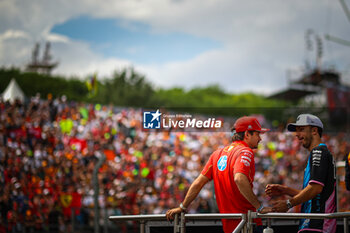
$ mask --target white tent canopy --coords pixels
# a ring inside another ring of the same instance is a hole
[[[17,83],[13,77],[11,81],[5,90],[2,94],[2,97],[4,101],[8,101],[12,103],[17,99],[18,99],[22,102],[24,102],[25,96],[23,92]]]

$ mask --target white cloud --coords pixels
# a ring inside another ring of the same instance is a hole
[[[100,78],[106,77],[110,77],[113,71],[122,69],[124,67],[128,67],[133,66],[131,62],[123,59],[113,58],[106,58],[100,55],[93,53],[90,49],[88,44],[80,42],[76,42],[72,41],[74,42],[56,44],[52,52],[60,63],[58,67],[54,72],[56,74],[67,74],[78,77],[83,78],[96,72]]]
[[[256,57],[254,61],[250,61],[249,53],[244,53],[244,49],[239,51],[228,48],[223,50],[215,50],[204,53],[189,61],[173,62],[162,65],[137,66],[140,71],[147,74],[151,77],[152,82],[166,87],[179,86],[189,87],[198,86],[205,86],[209,84],[219,84],[228,91],[237,93],[245,91],[255,91],[264,94],[272,93],[277,87],[281,87],[286,84],[283,78],[277,80],[272,77],[276,76],[280,76],[285,74],[280,64],[267,64],[269,68],[260,67],[265,65],[264,56]],[[251,69],[252,64],[256,67]]]
[[[49,41],[53,43],[59,42],[64,43],[69,43],[70,41],[70,39],[68,37],[61,35],[53,33],[51,33],[47,35],[46,38]]]
[[[0,41],[3,40],[13,39],[24,38],[28,38],[28,36],[26,32],[18,30],[14,30],[10,29],[4,32],[5,33],[0,34]]]

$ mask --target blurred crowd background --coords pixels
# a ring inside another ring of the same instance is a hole
[[[142,130],[142,109],[137,109],[69,102],[65,97],[54,99],[50,96],[43,100],[38,94],[25,103],[0,101],[0,232],[72,232],[72,224],[81,227],[93,227],[94,211],[94,202],[93,171],[99,159],[106,158],[98,174],[99,190],[100,222],[102,226],[106,216],[115,215],[144,214],[158,214],[165,213],[167,209],[179,205],[193,180],[198,176],[210,155],[213,151],[230,143],[232,138],[229,132],[146,132]],[[267,206],[270,201],[264,194],[264,187],[269,183],[284,184],[301,189],[303,173],[308,153],[291,133],[285,132],[283,127],[262,135],[262,140],[256,152],[256,171],[254,191]],[[202,213],[217,212],[212,183],[208,183],[190,207],[189,213]],[[341,161],[350,150],[350,143],[343,131],[332,135],[325,134],[323,138],[331,151],[336,161]],[[340,178],[339,191],[339,211],[350,211],[350,193],[345,190],[343,171],[339,171]],[[127,230],[125,225],[119,225],[120,231]]]

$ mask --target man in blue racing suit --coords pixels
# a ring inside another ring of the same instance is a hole
[[[267,195],[272,196],[285,195],[289,195],[291,199],[276,201],[273,205],[273,211],[280,212],[285,212],[294,206],[301,204],[301,213],[334,213],[336,210],[336,196],[335,192],[336,184],[336,177],[334,160],[326,145],[321,142],[323,127],[321,120],[316,116],[309,114],[302,114],[298,116],[296,123],[288,124],[287,129],[292,132],[296,132],[296,136],[305,148],[309,150],[310,152],[304,174],[303,189],[299,190],[288,187],[284,185],[274,184],[268,184],[265,191]],[[334,233],[336,230],[336,219],[301,219],[298,232],[327,232]]]

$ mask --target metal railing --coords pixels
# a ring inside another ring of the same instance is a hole
[[[181,213],[181,215],[175,215],[174,221],[174,233],[185,233],[185,228],[186,220],[207,220],[230,219],[241,219],[240,223],[232,233],[245,232],[252,232],[252,223],[254,218],[258,218],[270,220],[271,219],[337,219],[342,218],[344,225],[344,233],[349,233],[348,217],[350,219],[350,212],[340,212],[328,214],[318,214],[312,213],[308,214],[304,213],[273,213],[261,214],[254,212],[249,211],[247,215],[245,214],[189,214]],[[110,216],[108,220],[117,221],[140,221],[140,233],[145,233],[145,225],[147,221],[167,221],[165,214],[160,214],[156,215],[134,215],[114,216]],[[270,228],[270,221],[268,221],[268,225]]]
[[[249,211],[248,214],[248,219],[252,218],[273,219],[336,219],[343,218],[344,228],[344,233],[349,233],[348,217],[349,219],[350,217],[350,212],[341,212],[325,214],[307,213],[273,213],[261,214],[254,212],[250,213]]]
[[[196,220],[229,219],[241,219],[239,224],[233,232],[236,233],[240,232],[246,225],[247,219],[246,214],[187,214],[181,213],[179,222],[179,215],[175,215],[174,221],[174,233],[185,233],[185,224],[186,220]],[[160,214],[156,215],[134,215],[114,216],[110,216],[109,219],[113,221],[140,221],[140,233],[145,233],[145,223],[148,221],[167,221],[165,214]]]

